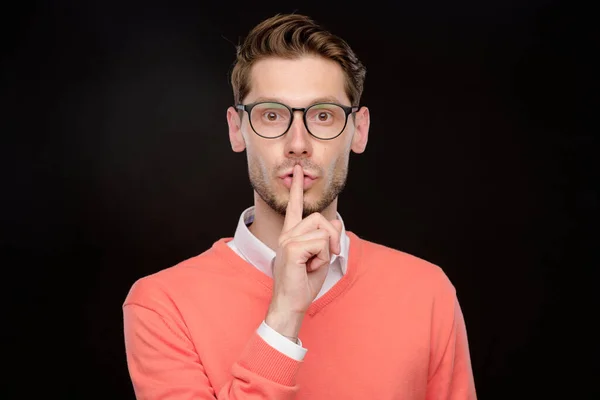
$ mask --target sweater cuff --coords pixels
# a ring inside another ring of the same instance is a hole
[[[239,364],[245,368],[269,380],[288,386],[294,386],[296,383],[296,376],[302,362],[291,358],[280,352],[266,342],[255,332],[250,339],[243,351],[239,360]]]
[[[298,345],[272,328],[263,321],[257,330],[258,335],[268,344],[287,356],[297,361],[303,361],[307,351],[304,347],[303,349],[301,340],[298,337]]]

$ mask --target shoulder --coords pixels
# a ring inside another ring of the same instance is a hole
[[[134,304],[149,307],[150,304],[162,303],[162,305],[172,302],[174,297],[178,297],[187,292],[196,292],[208,290],[214,287],[215,276],[224,276],[232,274],[232,270],[224,267],[225,262],[219,255],[216,247],[223,244],[224,239],[220,239],[212,247],[197,255],[184,260],[164,269],[137,279],[131,286],[123,305]]]
[[[415,289],[420,290],[440,292],[453,296],[455,292],[455,289],[449,278],[441,267],[429,261],[417,256],[383,244],[360,238],[362,250],[361,260],[363,264],[367,264],[371,273],[375,272],[379,280],[383,277],[392,284],[397,285],[408,285]]]

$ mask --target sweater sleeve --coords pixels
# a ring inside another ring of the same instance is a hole
[[[442,293],[436,298],[432,318],[431,358],[430,363],[430,370],[426,400],[476,400],[476,395],[465,322],[454,288],[448,283]]]
[[[231,379],[216,392],[208,378],[205,367],[186,331],[181,324],[160,308],[139,303],[130,297],[123,306],[124,334],[127,363],[130,376],[137,399],[157,400],[166,399],[242,399],[257,400],[262,399],[285,400],[294,398],[299,388],[295,381],[296,375],[301,362],[291,359],[270,346],[255,332],[249,338],[241,354],[231,367]]]

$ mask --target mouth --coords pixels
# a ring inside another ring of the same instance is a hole
[[[309,172],[304,172],[304,177],[305,179],[308,178],[312,180],[318,179],[317,178],[317,176]],[[290,171],[281,175],[280,176],[281,179],[290,178],[294,177],[293,176],[293,170]]]
[[[317,179],[318,179],[316,175],[309,173],[304,173],[303,187],[305,191],[306,190],[312,186]],[[286,188],[290,189],[291,187],[292,182],[293,178],[293,172],[291,171],[285,174],[284,174],[279,177]]]

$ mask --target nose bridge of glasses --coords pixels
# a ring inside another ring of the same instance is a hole
[[[300,123],[302,128],[306,130],[307,130],[306,122],[305,119],[306,111],[307,111],[309,107],[289,107],[289,110],[291,110],[290,125],[290,130],[294,124],[295,123]],[[298,112],[301,114],[299,119],[300,120],[296,122],[295,114]]]

